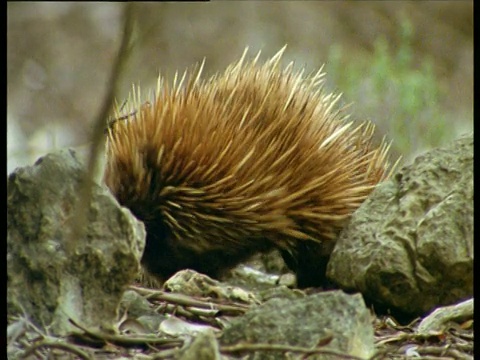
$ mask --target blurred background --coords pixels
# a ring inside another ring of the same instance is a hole
[[[154,88],[159,72],[171,80],[176,70],[181,71],[206,57],[205,76],[224,70],[227,65],[240,57],[245,47],[249,46],[251,56],[262,50],[262,60],[274,55],[284,44],[288,44],[282,63],[294,61],[297,68],[305,68],[307,74],[325,64],[328,91],[343,92],[343,100],[356,120],[369,119],[377,125],[377,134],[393,141],[392,149],[395,155],[402,155],[405,163],[421,152],[446,143],[473,130],[473,1],[224,1],[205,3],[136,3],[135,10],[134,47],[121,78],[121,84],[117,98],[122,102],[127,96],[133,84],[141,85],[144,94]],[[124,3],[25,2],[21,3],[7,2],[7,173],[16,167],[31,164],[41,155],[58,148],[88,146],[94,120],[105,96],[107,80],[120,44]]]

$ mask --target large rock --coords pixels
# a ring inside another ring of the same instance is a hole
[[[32,166],[16,169],[8,178],[7,195],[7,298],[9,314],[24,313],[39,325],[48,326],[51,333],[64,334],[72,329],[69,318],[87,326],[111,328],[117,317],[117,310],[122,294],[138,273],[140,260],[145,241],[144,226],[134,218],[127,209],[121,208],[107,189],[93,184],[93,194],[82,238],[72,237],[71,226],[77,219],[71,218],[77,215],[76,208],[79,190],[84,181],[85,170],[72,150],[50,154],[41,158]]]
[[[277,298],[272,299],[257,307],[251,309],[243,316],[232,321],[231,325],[225,329],[221,339],[221,344],[226,345],[241,343],[253,344],[260,343],[287,345],[308,348],[315,348],[320,341],[331,336],[332,340],[323,349],[368,359],[374,354],[374,332],[370,314],[360,294],[348,295],[341,291],[329,291],[294,300]],[[282,359],[287,357],[282,351],[257,351],[250,354],[246,359]],[[309,355],[308,359],[338,359],[338,356],[324,354]]]
[[[473,296],[473,136],[466,136],[443,148],[435,149],[416,158],[412,165],[403,167],[394,178],[378,187],[353,216],[339,238],[328,265],[327,276],[344,289],[360,291],[369,299],[378,304],[411,315],[422,315],[437,306],[450,304]]]

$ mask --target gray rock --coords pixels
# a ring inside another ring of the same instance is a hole
[[[206,332],[201,332],[196,336],[192,342],[181,354],[178,359],[181,360],[220,360],[221,356],[220,354],[217,340],[213,331],[204,331]]]
[[[327,276],[344,289],[360,291],[367,298],[381,305],[412,315],[422,315],[437,306],[450,304],[472,296],[473,292],[473,136],[468,136],[460,139],[445,147],[434,150],[417,157],[412,165],[403,167],[393,179],[379,186],[358,210],[340,236],[328,264]]]
[[[307,295],[302,290],[296,289],[291,289],[283,285],[279,285],[270,289],[259,291],[259,297],[263,303],[271,299],[276,298],[282,298],[292,300],[299,299],[304,297]]]
[[[24,311],[30,319],[43,326],[48,326],[51,333],[63,335],[73,328],[67,319],[71,318],[84,325],[110,329],[116,319],[118,306],[123,292],[136,276],[145,241],[145,233],[143,225],[135,219],[127,209],[121,208],[107,189],[94,184],[87,222],[82,238],[73,238],[71,230],[80,186],[84,180],[84,168],[72,150],[49,154],[41,158],[32,166],[16,169],[8,178],[7,195],[7,302],[9,315]]]
[[[238,301],[251,304],[260,303],[253,293],[245,290],[239,287],[228,285],[213,279],[206,275],[202,274],[190,269],[186,269],[178,272],[168,279],[164,284],[164,289],[174,293],[178,293],[185,294],[190,296],[209,297],[220,299]]]
[[[121,312],[128,312],[129,317],[135,318],[146,315],[155,315],[159,314],[155,310],[152,305],[145,297],[141,295],[137,292],[133,290],[128,290],[123,294],[120,305]]]
[[[321,349],[335,351],[363,358],[370,358],[374,353],[374,334],[370,314],[360,294],[348,295],[341,291],[329,291],[294,300],[276,298],[250,310],[240,318],[233,320],[230,326],[225,329],[220,341],[222,345],[232,345],[241,342],[252,344],[260,343],[279,344],[311,348],[317,346],[319,341],[331,335],[333,336],[332,341]],[[277,351],[258,351],[250,354],[247,359],[276,359],[285,358],[285,354]],[[317,354],[309,356],[309,359],[338,359],[338,357],[324,354]]]

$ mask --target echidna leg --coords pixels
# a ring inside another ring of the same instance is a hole
[[[299,242],[293,251],[281,250],[282,257],[289,268],[296,273],[297,281],[297,286],[300,288],[316,287],[329,288],[333,287],[326,277],[326,270],[333,243],[322,244],[302,241],[304,242]]]
[[[146,224],[147,235],[146,244],[142,260],[142,264],[149,274],[157,277],[160,281],[164,281],[177,272],[186,269],[191,269],[214,278],[219,278],[221,274],[240,263],[259,251],[264,251],[273,246],[266,241],[245,241],[244,246],[235,248],[226,246],[219,248],[214,248],[201,252],[194,251],[191,247],[182,246],[175,238],[168,227],[161,222],[153,224]]]

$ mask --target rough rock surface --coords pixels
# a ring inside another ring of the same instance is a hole
[[[179,357],[179,360],[219,360],[222,358],[220,354],[218,344],[215,335],[212,331],[204,331],[206,332],[201,332],[194,338],[192,342],[183,352]]]
[[[360,294],[348,295],[339,290],[320,293],[294,300],[276,298],[250,310],[242,317],[235,320],[225,329],[220,344],[227,345],[243,342],[253,344],[258,343],[281,344],[311,348],[316,347],[319,341],[329,336],[333,336],[331,342],[323,348],[327,350],[332,350],[363,358],[370,358],[374,352],[374,334],[371,316]],[[249,355],[248,359],[274,359],[285,358],[281,353],[270,351],[260,351]],[[336,359],[339,357],[323,354],[311,355],[309,359]]]
[[[411,315],[422,315],[437,306],[446,305],[471,297],[473,293],[473,136],[466,136],[445,147],[436,149],[417,157],[411,165],[403,167],[393,179],[379,186],[357,211],[339,238],[328,265],[327,276],[344,289],[360,291],[370,300],[380,305]]]
[[[117,309],[123,292],[137,274],[145,240],[144,226],[134,218],[127,209],[121,207],[106,189],[94,184],[86,227],[82,238],[74,240],[71,234],[71,219],[76,213],[76,203],[80,186],[83,182],[84,168],[71,149],[47,155],[41,158],[32,166],[16,169],[8,178],[7,195],[7,291],[8,314],[24,313],[32,320],[42,326],[48,326],[51,333],[63,334],[72,329],[69,317],[83,325],[110,329],[113,322],[117,320]]]
[[[252,292],[246,291],[239,287],[226,285],[205,275],[190,269],[186,269],[178,272],[171,277],[164,283],[163,288],[168,291],[175,293],[181,293],[193,296],[203,296],[218,299],[226,299],[239,301],[252,304],[258,303],[258,301],[255,297]]]

